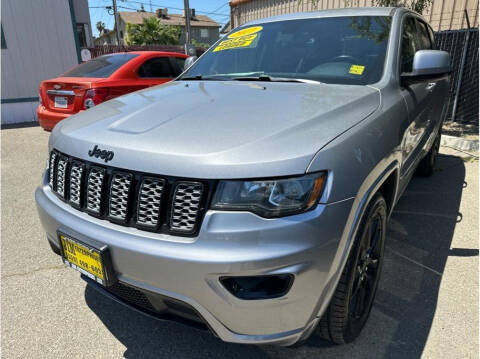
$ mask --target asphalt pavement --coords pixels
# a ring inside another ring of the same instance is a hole
[[[354,343],[343,346],[334,346],[313,335],[303,347],[294,349],[269,346],[250,346],[224,343],[209,333],[174,323],[151,319],[114,302],[87,286],[78,273],[62,264],[60,258],[51,251],[38,219],[34,199],[34,190],[39,183],[46,163],[48,134],[38,127],[1,129],[1,326],[1,346],[3,358],[238,358],[450,358],[478,358],[478,194],[478,160],[466,153],[443,147],[432,178],[414,177],[389,220],[385,263],[379,289],[371,315],[361,335]]]

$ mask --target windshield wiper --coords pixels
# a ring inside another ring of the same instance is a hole
[[[258,76],[249,76],[235,77],[231,78],[232,80],[241,81],[257,81],[278,82],[286,82],[307,83],[320,83],[319,81],[303,79],[293,78],[278,77],[274,77],[267,75],[260,75]]]
[[[179,80],[203,80],[202,75],[197,75],[193,76],[185,76],[180,78]]]
[[[181,81],[184,80],[194,80],[213,81],[221,81],[230,80],[230,77],[212,75],[208,76],[205,76],[205,77],[199,74],[200,75],[190,76],[186,76],[182,77],[179,79],[177,79]]]

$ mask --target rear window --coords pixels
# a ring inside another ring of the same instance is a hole
[[[69,71],[61,76],[68,77],[82,77],[105,78],[109,77],[111,75],[123,65],[132,59],[138,56],[137,54],[111,54],[98,57],[82,64]]]

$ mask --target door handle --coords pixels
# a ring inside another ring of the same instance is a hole
[[[430,82],[432,83],[428,83],[425,88],[426,90],[431,92],[435,88],[436,84],[435,82]]]

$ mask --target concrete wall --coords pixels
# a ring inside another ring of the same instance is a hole
[[[373,0],[318,0],[316,7],[313,0],[254,0],[250,1],[240,0],[231,0],[231,11],[233,22],[233,28],[252,20],[287,13],[319,10],[336,8],[373,6]],[[467,10],[472,27],[478,27],[478,10],[479,4],[477,0],[434,0],[432,4],[423,14],[425,18],[429,21],[435,31],[462,29],[466,27],[466,22],[463,14],[464,10]]]
[[[13,122],[23,122],[35,120],[30,116],[32,104],[38,100],[38,89],[41,81],[55,77],[78,64],[78,60],[70,9],[69,0],[1,0],[1,22],[7,47],[1,51],[2,120],[2,124]]]

